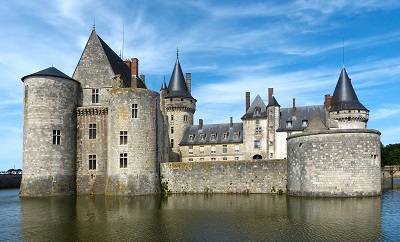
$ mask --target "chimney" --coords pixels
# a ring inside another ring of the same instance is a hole
[[[268,104],[272,103],[273,92],[273,88],[268,88]]]
[[[246,113],[247,111],[250,107],[250,92],[246,92]]]
[[[325,105],[325,109],[328,111],[331,105],[331,98],[330,94],[326,94],[325,96],[325,100],[324,105]]]
[[[292,116],[296,116],[296,100],[297,99],[293,98],[293,103],[292,112]]]
[[[137,77],[138,77],[138,72],[139,64],[138,62],[140,61],[136,58],[132,58],[131,61],[131,75],[133,75]]]
[[[201,119],[199,119],[199,125],[198,129],[201,130],[203,127],[203,120]]]
[[[189,92],[191,95],[191,73],[186,73],[186,84]]]
[[[145,85],[145,75],[142,74],[141,76],[140,74],[140,78],[143,82]]]
[[[130,70],[131,68],[131,61],[128,59],[123,62],[129,67]]]
[[[233,126],[233,117],[230,117],[230,128],[234,127]]]

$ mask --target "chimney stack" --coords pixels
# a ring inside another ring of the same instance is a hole
[[[268,88],[268,104],[272,103],[273,92],[273,88]]]
[[[199,119],[199,125],[198,129],[201,130],[203,127],[203,120],[201,119]]]
[[[325,100],[324,105],[325,105],[325,109],[328,111],[331,105],[331,98],[330,94],[326,94],[325,96]]]
[[[292,116],[296,116],[296,100],[297,99],[293,98],[293,103],[292,112]]]
[[[230,117],[230,128],[234,127],[233,126],[233,117]]]
[[[246,113],[247,111],[250,107],[250,92],[246,92]]]
[[[186,84],[189,92],[191,95],[191,73],[186,73]]]
[[[138,77],[139,60],[136,58],[132,58],[131,61],[131,75],[133,75],[137,77]]]

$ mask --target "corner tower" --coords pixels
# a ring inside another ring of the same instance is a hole
[[[183,136],[186,129],[193,124],[193,118],[196,108],[196,99],[193,98],[190,91],[191,89],[191,77],[190,73],[186,73],[187,77],[185,81],[178,57],[178,54],[176,61],[167,90],[165,90],[165,85],[162,92],[167,94],[163,95],[164,107],[168,120],[168,130],[171,152],[170,150],[169,160],[173,162],[180,161],[180,155],[179,144]]]
[[[331,105],[329,111],[330,117],[333,122],[337,124],[337,128],[342,129],[365,129],[369,118],[369,110],[364,107],[359,101],[347,73],[345,68],[343,67],[330,103]]]

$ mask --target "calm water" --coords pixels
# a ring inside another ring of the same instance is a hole
[[[9,241],[350,241],[400,241],[400,190],[389,190],[384,192],[382,197],[350,198],[310,198],[283,196],[266,194],[240,195],[173,195],[163,199],[158,196],[122,197],[89,196],[38,198],[19,198],[17,189],[0,191],[0,240]]]

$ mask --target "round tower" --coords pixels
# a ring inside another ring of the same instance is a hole
[[[348,76],[345,68],[343,68],[331,100],[331,106],[329,110],[329,114],[332,121],[337,124],[337,127],[333,127],[331,128],[348,129],[365,129],[367,126],[367,122],[369,118],[369,110],[364,107],[359,101],[352,85],[351,80]]]
[[[51,67],[30,75],[26,76],[21,79],[24,84],[25,89],[24,98],[24,121],[23,144],[23,173],[20,191],[20,196],[46,196],[75,194],[76,190],[76,168],[76,111],[79,83],[54,67]]]
[[[180,156],[179,144],[183,136],[186,129],[193,124],[193,118],[196,108],[196,99],[193,98],[190,91],[191,89],[191,77],[190,73],[187,73],[186,82],[181,68],[178,57],[169,83],[167,92],[163,98],[164,98],[165,111],[168,119],[168,130],[171,152],[170,151],[169,161],[174,162],[181,161]]]

